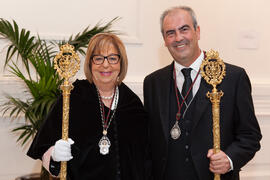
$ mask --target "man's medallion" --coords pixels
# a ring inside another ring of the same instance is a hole
[[[180,126],[179,128],[178,121],[176,121],[176,122],[172,128],[170,132],[172,139],[176,140],[177,139],[180,137],[181,133]]]

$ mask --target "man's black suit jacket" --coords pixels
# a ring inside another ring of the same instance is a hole
[[[226,75],[221,84],[217,86],[218,90],[222,90],[224,93],[220,103],[220,122],[221,150],[225,152],[231,159],[233,163],[233,170],[221,176],[223,180],[235,179],[239,179],[239,171],[248,161],[252,159],[255,154],[260,148],[261,132],[255,115],[251,93],[251,86],[250,81],[244,69],[236,66],[232,65],[226,63]],[[152,176],[154,180],[164,180],[164,174],[168,154],[168,138],[171,138],[169,134],[169,112],[170,88],[174,88],[173,79],[172,77],[174,62],[171,65],[156,71],[147,76],[144,81],[144,104],[149,116],[149,132],[150,154],[152,162]],[[200,180],[213,180],[213,175],[209,170],[209,160],[207,157],[207,151],[213,147],[212,128],[212,104],[205,94],[212,91],[212,86],[208,84],[202,77],[199,89],[195,96],[197,98],[195,108],[189,110],[194,112],[193,125],[191,136],[191,154],[197,174]]]

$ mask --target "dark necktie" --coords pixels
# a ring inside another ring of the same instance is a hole
[[[181,92],[183,97],[185,97],[189,90],[190,88],[190,91],[187,97],[186,98],[186,103],[189,104],[193,96],[192,93],[192,89],[191,84],[192,86],[192,81],[190,73],[192,69],[193,68],[184,68],[180,71],[183,73],[185,80],[182,88],[182,92]]]

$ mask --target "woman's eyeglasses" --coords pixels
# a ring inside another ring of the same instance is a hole
[[[92,59],[93,63],[97,65],[100,65],[104,63],[105,59],[107,59],[108,63],[111,64],[116,64],[118,63],[120,59],[120,55],[118,54],[111,54],[107,56],[99,55],[93,55],[91,59]]]

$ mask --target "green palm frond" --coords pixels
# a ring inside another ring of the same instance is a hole
[[[7,113],[9,113],[9,116],[12,117],[16,118],[22,113],[24,114],[27,110],[29,106],[29,104],[17,98],[15,98],[7,94],[5,94],[5,98],[9,101],[7,101],[3,104],[2,105],[1,111],[4,116]]]
[[[4,66],[6,66],[12,57],[16,54],[18,59],[18,57],[21,57],[23,62],[24,64],[25,62],[25,66],[28,66],[28,63],[27,58],[32,55],[31,54],[32,50],[36,47],[37,44],[35,42],[35,37],[30,35],[30,31],[23,29],[20,31],[18,26],[16,22],[13,20],[13,25],[8,21],[2,18],[0,18],[0,33],[1,39],[5,39],[9,40],[10,43],[7,50],[5,62]]]
[[[94,35],[102,32],[113,33],[118,33],[119,35],[119,32],[112,30],[111,29],[111,28],[113,24],[114,23],[120,19],[119,17],[116,17],[110,21],[106,24],[104,25],[100,25],[103,23],[99,22],[92,28],[90,30],[88,25],[88,27],[87,27],[81,32],[77,34],[73,37],[73,35],[71,35],[67,41],[65,40],[63,40],[58,43],[59,47],[64,44],[68,43],[74,46],[76,52],[81,53],[79,54],[85,55],[85,51],[84,48],[86,48],[92,36],[94,36]]]
[[[20,144],[24,145],[28,140],[34,136],[37,131],[33,129],[33,126],[31,125],[24,125],[20,126],[12,130],[12,132],[17,132],[17,131],[21,132],[19,138],[18,136],[17,142],[22,141],[22,143]]]

